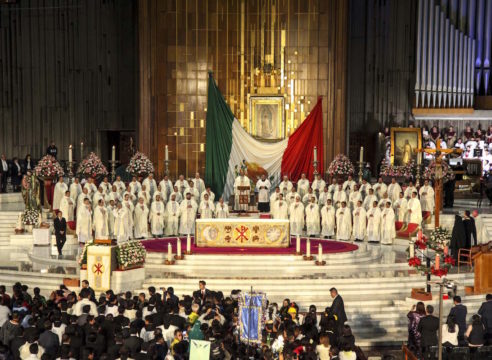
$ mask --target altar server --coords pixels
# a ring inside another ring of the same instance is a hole
[[[417,191],[412,192],[412,198],[408,201],[407,210],[407,222],[410,223],[414,223],[420,225],[422,220],[422,214],[421,205],[419,200],[417,196]]]
[[[121,203],[117,203],[116,207],[113,211],[114,221],[114,235],[118,243],[126,242],[131,236],[132,230],[130,226],[130,220],[131,216],[127,207],[126,207]]]
[[[99,199],[98,203],[94,210],[93,225],[95,233],[95,239],[107,239],[109,238],[107,210],[103,199]]]
[[[350,240],[352,232],[352,218],[350,210],[347,206],[347,201],[341,201],[340,207],[336,212],[336,224],[337,228],[336,235],[337,240],[348,241]]]
[[[165,235],[177,235],[179,226],[179,212],[180,206],[176,199],[176,194],[171,194],[170,201],[166,205],[166,222]]]
[[[364,241],[366,235],[367,223],[366,212],[362,205],[362,201],[358,200],[355,208],[353,211],[353,236],[354,240],[359,241]]]
[[[380,230],[381,216],[381,212],[378,206],[378,201],[374,201],[372,208],[369,209],[366,214],[367,218],[367,238],[369,242],[380,242]]]
[[[280,191],[284,197],[284,199],[288,192],[290,192],[293,186],[292,182],[289,180],[288,176],[284,175],[283,178],[282,183],[281,181],[279,185]]]
[[[154,192],[157,190],[157,184],[155,179],[154,178],[154,174],[152,173],[150,173],[146,179],[142,182],[142,186],[144,186],[145,184],[146,189],[149,193],[150,195],[149,200],[152,196],[153,197]]]
[[[435,202],[435,195],[434,190],[430,184],[428,179],[424,180],[424,185],[420,188],[419,192],[420,196],[420,200],[422,211],[428,211],[432,214],[434,212]]]
[[[210,200],[209,199],[208,194],[205,194],[204,199],[200,204],[199,208],[200,216],[201,219],[209,219],[213,218],[213,212],[214,214],[215,207],[212,201]]]
[[[149,210],[145,203],[144,197],[140,197],[138,203],[135,207],[134,214],[134,236],[136,239],[143,238],[148,238],[148,222]]]
[[[200,195],[205,191],[205,184],[204,182],[200,177],[199,171],[195,173],[195,178],[192,179],[194,186],[198,191]],[[208,199],[212,201],[214,200],[210,199]]]
[[[332,204],[332,200],[327,198],[326,205],[322,206],[321,213],[321,223],[322,227],[321,231],[321,235],[326,238],[329,237],[333,237],[335,234],[335,210]]]
[[[65,196],[65,193],[68,189],[68,187],[64,180],[62,176],[60,176],[57,183],[56,183],[53,196],[53,200],[52,207],[55,211],[60,209],[60,203],[61,199]]]
[[[70,196],[74,202],[75,204],[77,200],[79,195],[82,193],[82,188],[79,182],[79,179],[75,177],[73,180],[72,184],[71,184],[69,189],[70,191]]]
[[[407,212],[407,200],[404,196],[404,192],[400,192],[399,197],[397,201],[393,203],[393,207],[394,207],[396,221],[403,222],[405,221],[405,217]]]
[[[63,214],[63,216],[66,220],[66,222],[73,221],[74,219],[74,202],[70,196],[70,191],[66,190],[65,195],[61,200],[60,203],[60,210]]]
[[[308,193],[308,189],[310,189],[310,185],[309,181],[306,177],[306,173],[302,173],[300,178],[297,183],[297,190],[302,200],[303,198],[304,200],[304,196]],[[310,200],[307,201],[310,202]]]
[[[305,208],[306,224],[306,234],[309,236],[316,236],[320,234],[320,213],[319,206],[316,200],[316,196],[313,194],[311,197],[311,202],[307,204]]]
[[[395,215],[392,207],[390,202],[388,201],[382,213],[381,230],[381,243],[387,245],[391,245],[396,237],[395,222]]]
[[[299,194],[295,197],[295,201],[290,204],[289,209],[290,231],[290,235],[301,235],[304,227],[304,206],[301,201]]]
[[[162,204],[160,193],[156,192],[155,201],[153,201],[151,206],[150,215],[151,233],[154,237],[158,237],[162,236],[165,224],[165,208],[163,202]]]
[[[222,197],[220,197],[219,202],[216,204],[215,209],[215,217],[218,218],[228,218],[229,216],[229,209],[228,205],[224,203],[224,201]]]
[[[274,219],[288,219],[288,204],[283,199],[283,194],[279,192],[278,198],[279,199],[274,202],[274,204],[272,208],[272,214]]]
[[[179,233],[183,235],[194,234],[196,213],[198,206],[196,202],[191,197],[191,193],[187,191],[186,199],[181,202],[179,212],[180,216]]]
[[[271,186],[271,185],[270,181],[266,178],[265,174],[261,174],[261,179],[257,181],[256,186],[257,191],[258,189],[258,210],[261,212],[270,212],[269,194]]]
[[[384,183],[382,178],[380,177],[375,185],[373,185],[373,189],[375,190],[375,195],[380,199],[383,197],[384,193],[388,192],[387,191],[387,185]]]
[[[392,178],[391,180],[391,184],[389,185],[387,191],[389,199],[393,202],[391,203],[393,203],[399,199],[399,195],[402,190],[395,178]]]
[[[78,239],[79,243],[91,242],[92,238],[92,212],[90,203],[88,199],[85,199],[77,214],[76,232]]]

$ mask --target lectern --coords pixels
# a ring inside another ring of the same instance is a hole
[[[243,211],[247,211],[249,210],[250,196],[250,191],[251,187],[249,186],[238,186],[237,189],[239,192],[239,209],[237,210]]]
[[[474,293],[492,293],[492,252],[488,247],[478,253],[473,257],[474,261]]]

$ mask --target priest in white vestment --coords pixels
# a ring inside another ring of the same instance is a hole
[[[332,199],[335,192],[338,189],[339,185],[336,178],[334,178],[333,177],[332,182],[328,187],[328,191],[331,195],[331,197]]]
[[[359,190],[360,191],[363,198],[364,200],[369,193],[369,189],[373,188],[371,187],[373,186],[369,183],[368,183],[366,179],[362,179],[362,183]]]
[[[147,191],[149,192],[151,198],[152,197],[153,197],[154,192],[157,190],[157,184],[155,179],[154,178],[154,174],[152,173],[150,173],[146,179],[142,182],[142,186],[146,185],[145,186]]]
[[[407,211],[407,200],[404,196],[404,192],[400,192],[399,197],[397,201],[393,203],[393,207],[395,212],[395,221],[404,222],[405,222],[405,218]]]
[[[349,194],[348,198],[351,210],[355,209],[358,201],[362,201],[362,197],[357,184],[356,184],[351,188],[353,189]]]
[[[117,191],[120,193],[120,197],[123,194],[126,189],[125,183],[121,180],[121,176],[116,176],[116,180],[113,182],[113,186],[116,186]]]
[[[89,193],[87,188],[84,187],[82,190],[82,193],[78,196],[76,204],[77,211],[77,215],[78,217],[78,212],[84,205],[85,198],[86,199],[90,200],[88,201],[90,202],[92,198]]]
[[[311,185],[312,188],[315,194],[319,195],[320,192],[323,191],[324,187],[326,186],[326,182],[323,179],[321,174],[317,174]]]
[[[372,208],[373,204],[375,201],[378,202],[377,196],[374,194],[374,190],[373,188],[369,188],[369,192],[367,196],[364,198],[363,205],[364,209],[365,207],[366,212],[368,211]]]
[[[378,203],[378,207],[379,207],[381,211],[383,211],[388,201],[392,203],[391,199],[389,198],[388,193],[384,193],[383,196]]]
[[[108,229],[109,237],[110,239],[114,239],[114,214],[115,204],[116,202],[115,201],[111,199],[106,207],[108,216]]]
[[[129,240],[132,230],[130,226],[130,218],[131,216],[127,208],[121,203],[117,203],[116,207],[113,211],[114,221],[114,236],[117,240],[118,244]]]
[[[184,175],[180,175],[178,179],[175,183],[175,187],[177,187],[179,192],[183,195],[185,190],[189,187],[189,182],[184,179]]]
[[[472,213],[472,217],[473,217],[475,221],[477,237],[476,241],[477,245],[480,245],[488,243],[488,233],[487,228],[484,223],[484,219],[483,219],[482,215],[479,215],[478,210],[473,210]]]
[[[152,202],[156,201],[157,196],[159,196],[160,201],[164,204],[165,204],[167,199],[165,193],[162,192],[162,189],[160,185],[159,186],[158,184],[157,189],[154,193],[152,197]]]
[[[135,207],[134,212],[134,236],[136,239],[143,238],[148,238],[148,226],[149,210],[145,203],[144,197],[140,197],[138,203]]]
[[[287,193],[288,194],[284,197],[289,204],[291,204],[295,202],[297,197],[299,196],[299,198],[300,198],[299,194],[297,192],[295,187],[293,186],[291,189],[291,191]]]
[[[58,181],[55,186],[54,190],[53,199],[53,207],[52,207],[55,211],[60,209],[60,203],[61,199],[65,196],[65,192],[69,189],[67,185],[64,181],[64,179],[61,175],[58,179]]]
[[[249,203],[251,186],[250,180],[245,174],[244,170],[242,168],[239,173],[235,180],[234,185],[235,204],[234,209],[240,211],[248,211],[249,207]],[[240,203],[240,197],[244,197],[244,198],[247,203]],[[243,187],[243,190],[239,189]],[[248,187],[250,189],[244,189]]]
[[[303,198],[304,200],[304,196],[308,193],[308,189],[310,189],[310,185],[309,181],[306,177],[306,173],[302,173],[300,178],[297,183],[297,190],[302,200]]]
[[[331,201],[332,197],[332,194],[328,191],[328,187],[326,186],[325,186],[322,192],[319,194],[318,203],[321,209],[325,204],[326,206],[326,202],[329,198]]]
[[[404,192],[404,196],[407,200],[408,202],[412,197],[412,193],[414,192],[418,192],[417,188],[414,185],[412,181],[410,181],[408,186],[407,187]]]
[[[388,192],[387,191],[387,185],[384,183],[382,178],[380,177],[375,185],[373,185],[373,189],[375,190],[375,195],[380,199],[383,197],[384,193]]]
[[[65,196],[61,199],[60,204],[60,210],[62,213],[67,222],[72,221],[74,221],[74,202],[71,197],[70,195],[70,191],[65,191]]]
[[[174,189],[170,196],[171,198],[174,194],[175,201],[179,204],[182,202],[183,198],[183,196],[181,192],[179,191],[177,186],[174,186]]]
[[[381,216],[381,212],[378,206],[378,201],[374,201],[372,207],[366,212],[367,220],[367,238],[369,242],[380,242],[380,232]]]
[[[348,175],[348,179],[345,181],[344,182],[342,187],[344,191],[348,194],[354,190],[354,185],[355,187],[356,183],[353,179],[352,175]]]
[[[95,233],[95,239],[109,239],[108,220],[107,210],[103,199],[100,199],[97,205],[94,210],[93,221],[93,225]]]
[[[395,215],[392,207],[390,202],[388,201],[382,213],[381,230],[381,244],[389,245],[393,244],[394,238],[396,237],[395,222]]]
[[[92,241],[92,232],[93,228],[92,223],[92,212],[89,200],[85,199],[83,204],[77,214],[76,231],[79,243],[86,243]]]
[[[392,178],[391,180],[391,184],[389,185],[387,191],[389,199],[393,202],[391,203],[393,203],[399,199],[399,195],[402,190],[395,178]]]
[[[336,224],[337,228],[336,235],[337,240],[348,241],[350,240],[352,232],[352,219],[351,212],[347,205],[346,201],[342,201],[340,207],[336,212]]]
[[[177,235],[179,226],[179,212],[180,206],[176,199],[176,195],[171,193],[170,201],[167,202],[166,207],[166,222],[165,235]]]
[[[138,194],[141,190],[141,184],[137,179],[135,176],[131,178],[133,179],[132,180],[129,184],[130,189],[130,193],[134,196],[138,198]]]
[[[289,180],[288,176],[284,175],[283,178],[282,183],[281,181],[279,185],[280,191],[284,197],[284,199],[288,192],[290,192],[293,186],[292,182]]]
[[[318,236],[320,233],[320,213],[319,206],[317,203],[314,193],[311,198],[311,202],[305,206],[306,228],[306,234],[309,236]]]
[[[289,207],[290,232],[291,235],[302,235],[303,230],[304,226],[304,206],[300,200],[301,200],[299,195],[297,195],[294,202],[291,203]]]
[[[206,194],[207,194],[210,200],[213,202],[215,201],[215,195],[213,191],[211,190],[210,186],[207,186],[205,191],[201,193],[200,197],[200,201],[203,201],[205,193]]]
[[[283,200],[283,195],[281,192],[279,195],[279,199],[275,201],[271,212],[274,219],[288,219],[288,213],[289,207],[286,201]]]
[[[270,211],[273,215],[273,207],[276,201],[279,200],[279,196],[281,193],[280,189],[278,186],[274,189],[276,190],[270,195]]]
[[[212,219],[215,208],[214,203],[208,198],[208,194],[205,194],[204,199],[200,204],[199,207],[200,218],[203,219]]]
[[[191,180],[190,179],[188,188],[185,189],[184,192],[183,196],[186,197],[186,196],[189,192],[191,195],[191,199],[195,201],[198,204],[200,200],[200,195],[198,189],[195,188],[194,184],[195,183]]]
[[[224,218],[228,218],[229,216],[229,209],[228,205],[224,203],[224,201],[222,197],[220,197],[219,202],[216,204],[215,209],[215,218],[219,218],[217,219]]]
[[[194,186],[197,190],[198,191],[200,196],[205,190],[205,184],[203,180],[203,179],[200,178],[200,176],[199,172],[196,172],[195,176],[192,180],[194,184]],[[214,200],[212,199],[208,199],[212,201]]]
[[[165,199],[164,196],[162,199],[165,203],[170,197],[170,195],[173,190],[174,187],[172,183],[169,179],[169,175],[165,175],[163,179],[161,180],[159,184],[161,187],[161,192],[166,194],[166,195]]]
[[[130,199],[129,194],[124,194],[124,199],[122,203],[123,207],[125,207],[128,213],[128,227],[130,230],[128,233],[130,238],[132,236],[133,232],[134,205],[132,201]]]
[[[269,196],[271,185],[270,181],[267,179],[265,174],[262,174],[261,179],[257,181],[256,185],[256,189],[258,193],[258,210],[261,212],[269,212],[270,210]]]
[[[425,179],[427,180],[424,180],[424,185],[420,188],[419,192],[422,211],[428,211],[432,214],[434,212],[435,206],[435,195],[433,187],[429,184],[429,180]]]
[[[108,202],[112,200],[114,201],[114,205],[117,202],[121,202],[122,198],[121,199],[121,194],[118,190],[118,189],[116,185],[112,185],[111,191],[109,193],[107,198],[108,200]]]
[[[104,194],[104,190],[102,186],[99,186],[97,191],[93,196],[93,203],[95,204],[99,204],[99,200],[103,200],[105,204],[107,199],[106,196],[107,196],[105,192]]]
[[[87,182],[84,184],[84,188],[87,188],[90,196],[93,196],[97,191],[97,186],[95,185],[95,181],[93,178],[89,178]]]
[[[408,201],[407,208],[407,222],[410,223],[414,223],[419,225],[420,226],[422,219],[422,213],[420,201],[418,197],[417,198],[417,193],[415,190],[412,194],[412,198]]]
[[[366,236],[367,222],[366,212],[362,205],[362,201],[358,200],[355,208],[353,211],[353,239],[356,241],[364,241]]]
[[[79,182],[79,179],[75,177],[74,179],[73,177],[73,181],[69,188],[70,192],[70,196],[74,202],[75,204],[77,200],[79,195],[82,193],[82,188]]]
[[[304,205],[305,206],[307,206],[310,202],[311,204],[311,199],[314,197],[317,203],[317,196],[313,190],[312,188],[309,188],[307,193],[303,196],[302,197],[300,193],[299,195],[301,198]],[[321,192],[320,194],[322,194]]]
[[[338,209],[341,205],[341,203],[342,201],[346,203],[348,202],[347,194],[346,193],[343,189],[342,185],[338,185],[338,187],[336,191],[334,192],[333,197],[333,201],[336,209]]]
[[[99,187],[102,187],[105,194],[108,194],[110,191],[112,187],[110,183],[109,182],[108,177],[104,177],[102,182],[100,183]]]
[[[321,213],[321,224],[322,226],[321,231],[321,235],[325,238],[329,238],[335,236],[335,210],[332,204],[332,200],[327,198],[326,205],[322,206]]]
[[[128,184],[127,189],[123,194],[122,196],[124,200],[128,195],[128,200],[134,204],[137,202],[137,195],[139,194],[133,194],[131,191],[130,184],[129,186]]]
[[[142,185],[141,189],[138,195],[138,198],[143,198],[146,206],[150,206],[149,205],[151,201],[151,195],[146,185]]]
[[[151,234],[155,237],[159,237],[163,235],[165,224],[165,207],[162,201],[159,193],[156,193],[155,201],[153,201],[151,206],[150,215]]]
[[[188,192],[185,199],[181,202],[179,212],[180,216],[179,233],[182,235],[194,234],[195,230],[195,224],[196,214],[198,206],[196,202],[191,198],[191,193]]]

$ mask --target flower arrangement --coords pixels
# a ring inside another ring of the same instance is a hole
[[[144,264],[146,256],[146,251],[144,247],[139,240],[129,241],[125,243],[119,245],[116,250],[116,254],[118,267],[125,269],[131,267],[141,266]]]
[[[94,245],[94,243],[92,242],[87,242],[89,243],[85,243],[82,253],[78,261],[79,264],[81,268],[87,265],[87,253],[88,247]]]
[[[38,210],[34,209],[30,208],[32,209],[27,209],[23,212],[21,217],[22,219],[22,223],[25,225],[31,225],[35,226],[39,224],[40,213]]]
[[[416,171],[416,166],[413,160],[409,161],[407,164],[398,166],[396,165],[390,165],[385,158],[381,165],[380,172],[380,176],[395,177],[403,177],[408,178],[413,177]]]
[[[108,175],[107,169],[102,162],[98,156],[92,151],[79,165],[77,171],[77,175],[81,177],[88,177],[97,178]]]
[[[64,175],[64,170],[58,162],[53,156],[49,155],[45,155],[44,157],[40,159],[34,169],[35,174],[40,177],[49,178],[55,178]]]
[[[129,162],[128,166],[126,167],[126,171],[134,176],[144,176],[154,172],[154,166],[148,157],[144,154],[140,152],[136,152],[132,157]]]
[[[431,180],[435,180],[436,170],[436,164],[435,160],[432,160],[429,165],[425,167],[423,175],[422,175],[424,179]],[[442,177],[443,181],[446,181],[451,179],[455,176],[453,172],[445,161],[441,161]]]
[[[338,154],[335,158],[330,164],[328,169],[328,173],[332,176],[341,176],[352,175],[354,172],[354,167],[348,157],[342,154]]]

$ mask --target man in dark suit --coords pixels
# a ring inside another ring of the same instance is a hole
[[[67,226],[65,218],[63,218],[63,215],[61,211],[58,211],[57,217],[54,220],[54,226],[56,239],[56,243],[59,255],[62,256],[62,249],[66,241],[66,230]]]
[[[59,342],[59,338],[56,334],[51,331],[52,327],[51,321],[47,320],[44,323],[44,331],[39,337],[39,344],[45,349],[45,353],[50,354],[48,355],[55,356],[58,352]]]
[[[6,193],[7,180],[9,173],[9,165],[7,160],[5,154],[0,155],[0,189],[2,193]]]
[[[467,307],[462,304],[460,296],[454,296],[453,300],[454,304],[450,311],[448,316],[454,316],[456,324],[458,325],[459,329],[458,335],[458,339],[459,343],[464,345],[464,335],[466,331],[467,327],[466,322],[467,311]]]
[[[420,320],[418,327],[418,331],[421,335],[421,345],[423,354],[431,346],[438,346],[438,339],[437,332],[439,328],[439,319],[433,315],[434,309],[432,305],[427,305],[426,310],[427,315]]]
[[[51,143],[48,147],[45,154],[53,156],[56,160],[57,156],[57,148],[54,141],[51,141]]]
[[[210,291],[206,288],[206,283],[204,280],[200,280],[199,283],[199,290],[193,292],[193,298],[198,301],[202,306],[206,298],[210,295]]]
[[[135,358],[136,356],[140,351],[142,347],[143,340],[137,336],[138,329],[135,327],[130,327],[130,336],[124,340],[123,345],[130,350],[131,357]]]
[[[336,316],[336,321],[337,327],[340,333],[347,319],[346,313],[344,307],[344,303],[342,298],[338,293],[337,289],[333,287],[333,288],[330,289],[330,294],[333,300],[330,310],[329,316]]]
[[[492,345],[492,294],[487,294],[486,296],[486,300],[481,306],[478,312],[478,313],[481,317],[485,330],[485,337],[486,345]]]

